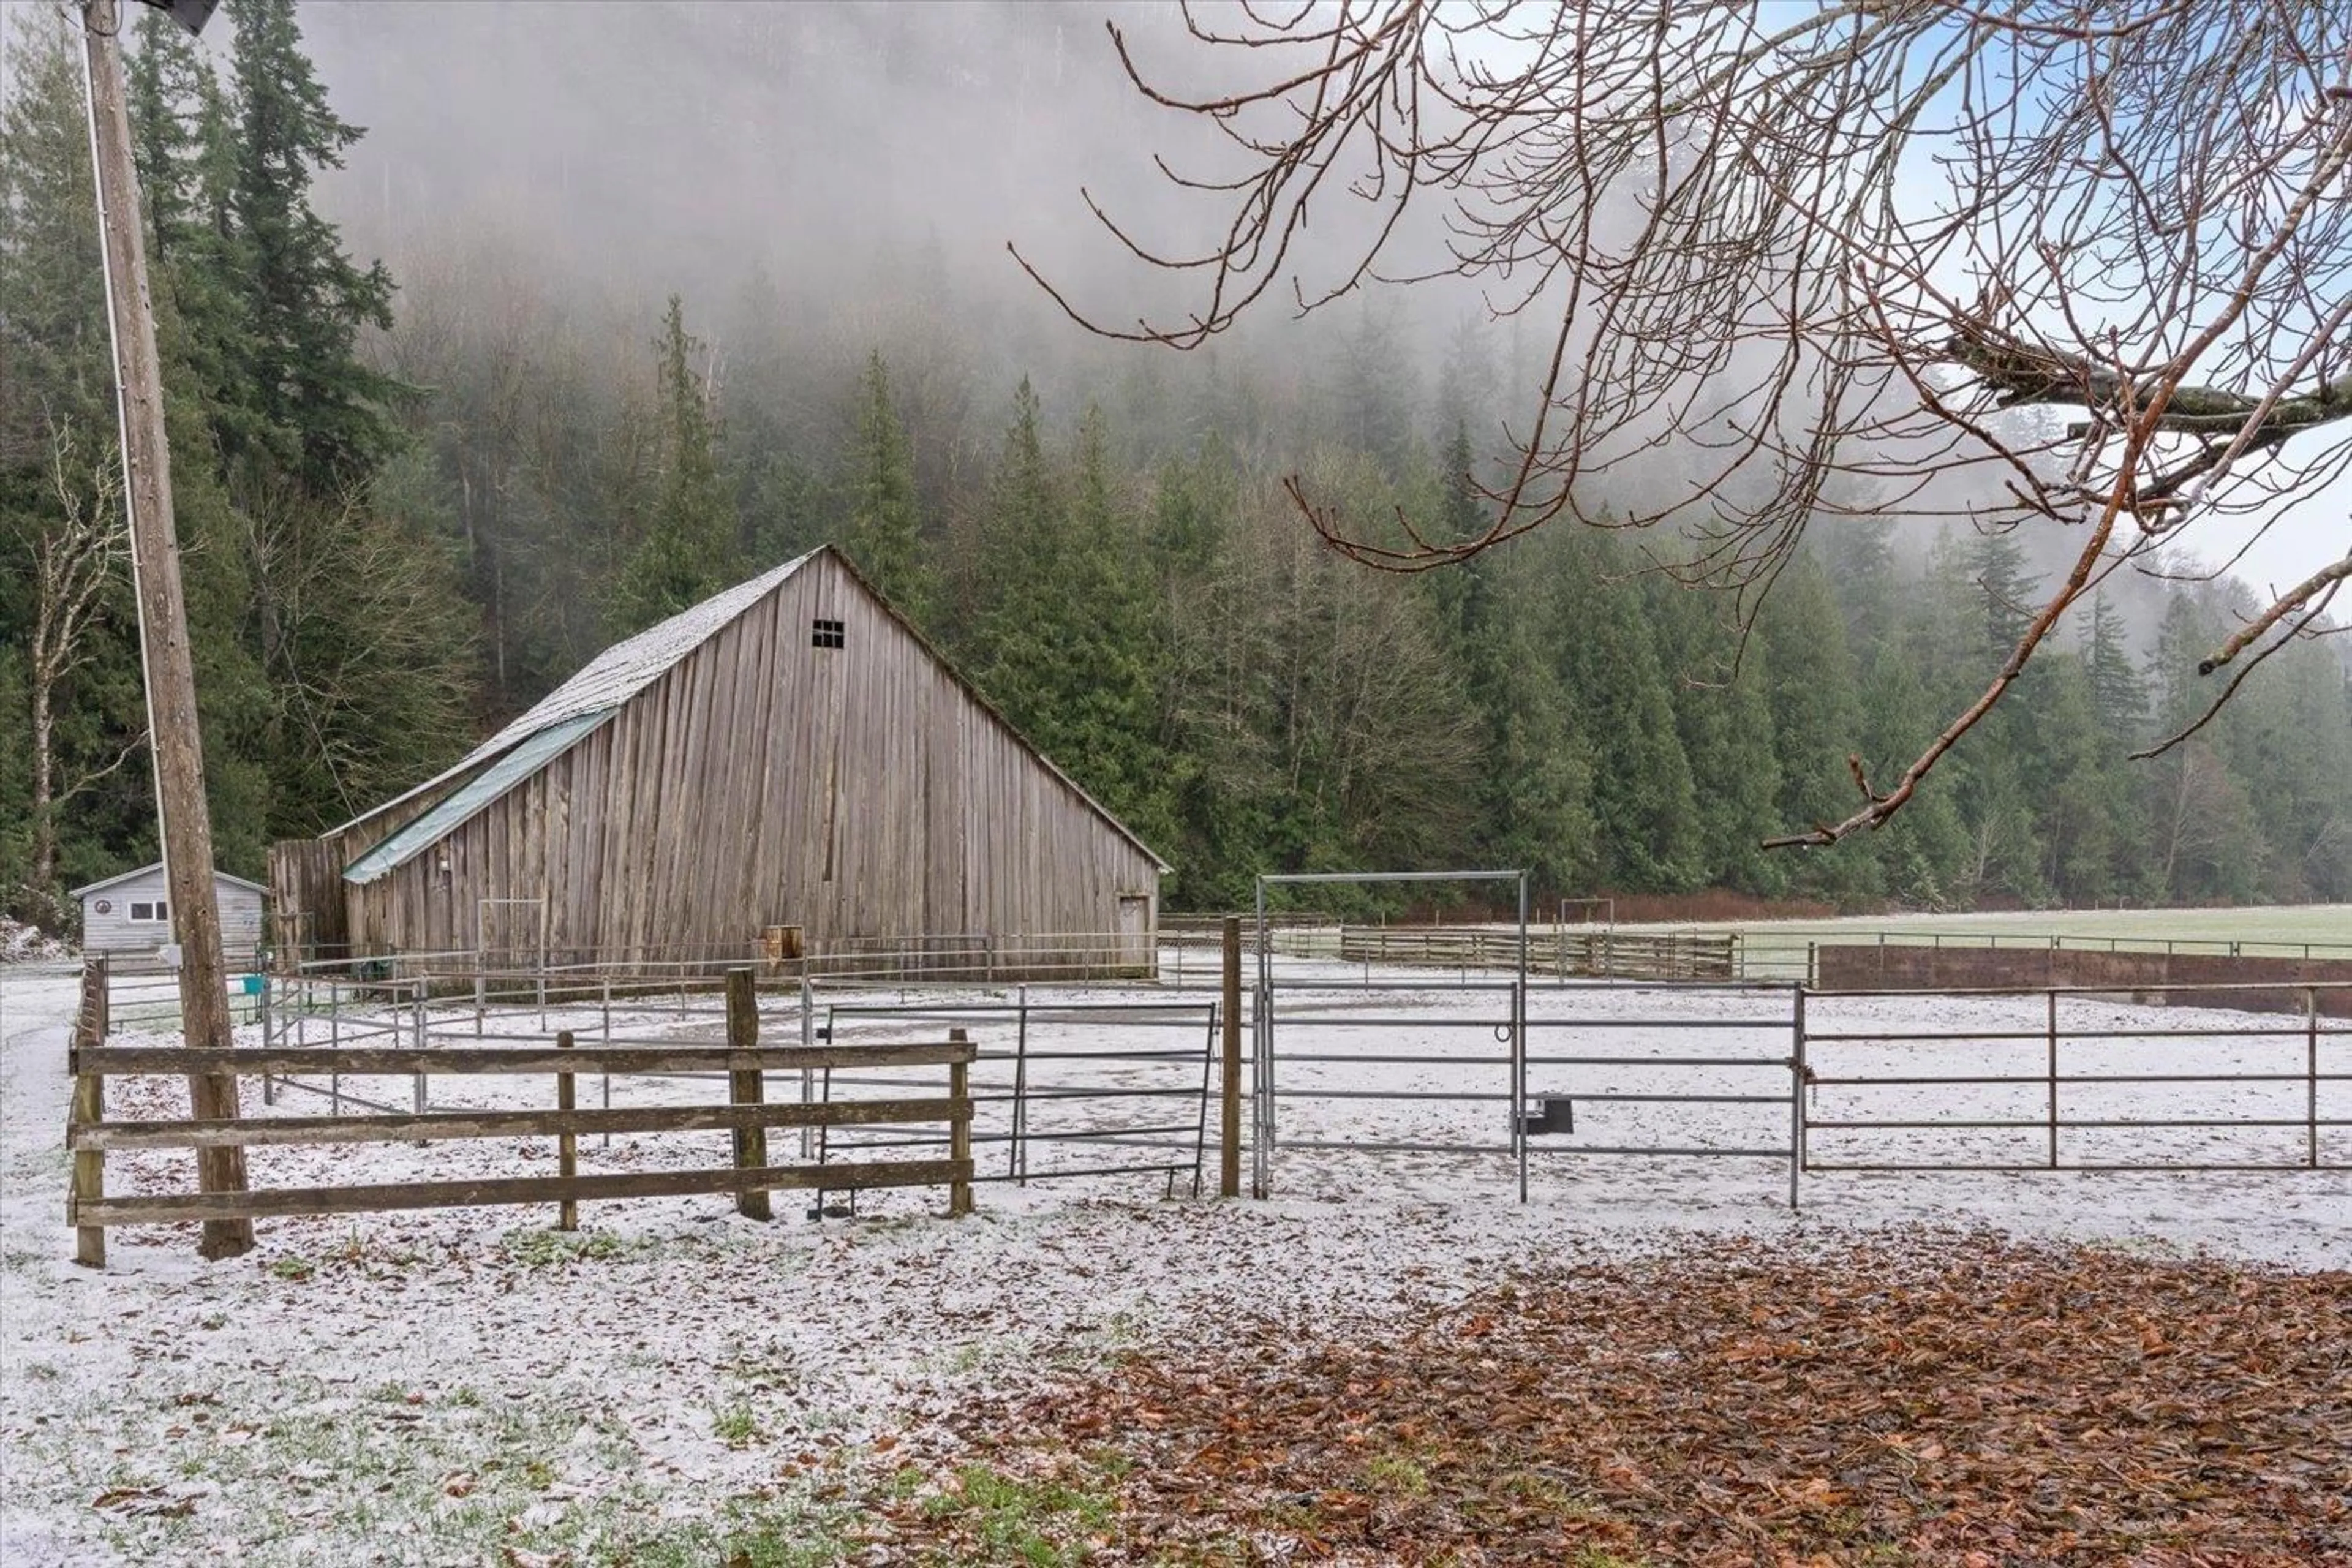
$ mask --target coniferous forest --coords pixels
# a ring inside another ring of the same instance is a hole
[[[746,259],[727,286],[616,298],[525,248],[439,235],[389,267],[361,258],[315,197],[362,134],[336,115],[287,0],[228,0],[226,42],[201,51],[152,13],[138,22],[131,83],[216,837],[226,869],[257,876],[268,841],[331,826],[435,772],[614,640],[793,553],[835,540],[1026,734],[1173,863],[1171,908],[1232,907],[1257,871],[1528,865],[1548,893],[1731,891],[1856,908],[2352,900],[2352,704],[2339,638],[2290,648],[2191,741],[2148,763],[2126,753],[2194,720],[2212,694],[2195,668],[2248,601],[2230,580],[2119,578],[1883,832],[1818,853],[1761,850],[1761,839],[1850,809],[1850,752],[1876,778],[1894,772],[1975,694],[2015,642],[2038,558],[2023,537],[1824,521],[1744,628],[1736,605],[1649,569],[1642,536],[1549,527],[1444,571],[1387,575],[1334,557],[1297,514],[1286,476],[1348,516],[1472,531],[1523,343],[1473,313],[1433,334],[1369,304],[1313,351],[1245,339],[1188,357],[1050,343],[1007,323],[922,243],[872,259],[855,309]],[[61,923],[64,889],[153,858],[155,840],[78,44],[49,12],[11,13],[0,162],[0,890],[16,917]]]

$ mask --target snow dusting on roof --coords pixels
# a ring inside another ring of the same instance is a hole
[[[575,675],[452,767],[405,794],[344,824],[334,832],[341,833],[396,805],[481,765],[541,731],[572,719],[615,708],[654,682],[692,651],[793,574],[816,552],[811,552],[726,590],[604,650]]]

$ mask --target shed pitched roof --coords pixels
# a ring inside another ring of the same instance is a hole
[[[162,869],[164,863],[160,860],[73,889],[68,896],[78,899]],[[266,896],[269,890],[261,884],[222,871],[215,868],[213,874],[216,882],[226,882]]]

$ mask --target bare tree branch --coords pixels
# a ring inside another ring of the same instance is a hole
[[[2332,599],[2336,585],[2352,574],[2352,553],[2323,569],[2278,597],[2276,601],[2224,642],[2215,653],[2199,664],[2198,673],[2204,676],[2229,663],[2285,615],[2305,605],[2325,592]],[[2324,609],[2326,600],[2323,599],[2318,606]]]
[[[2347,563],[2347,570],[2336,571],[2315,592],[2304,614],[2282,635],[2242,665],[2226,687],[2194,721],[2155,745],[2130,753],[2133,760],[2146,760],[2159,756],[2188,740],[2216,718],[2255,668],[2281,648],[2313,631],[2346,576],[2352,574],[2352,563]],[[2199,672],[2208,673],[2218,665],[2215,660],[2201,661]],[[2243,645],[2232,638],[2231,657]],[[2273,613],[2264,612],[2271,623],[2278,617]]]
[[[2284,0],[2021,0],[1994,8],[1906,0],[1835,0],[1790,12],[1756,0],[1589,0],[1575,5],[1338,0],[1327,5],[1185,12],[1191,39],[1233,68],[1224,91],[1175,92],[1113,26],[1121,68],[1153,102],[1200,118],[1225,159],[1215,170],[1159,166],[1178,187],[1223,210],[1212,240],[1188,254],[1151,250],[1089,195],[1088,208],[1130,256],[1204,283],[1199,304],[1172,321],[1113,322],[1029,269],[1070,316],[1108,336],[1193,349],[1228,330],[1279,284],[1302,313],[1380,282],[1470,281],[1497,314],[1544,317],[1545,359],[1506,434],[1512,450],[1482,528],[1456,539],[1414,521],[1370,531],[1290,480],[1295,506],[1330,548],[1378,570],[1416,572],[1454,563],[1556,520],[1652,531],[1653,555],[1683,582],[1732,589],[1747,616],[1817,519],[1853,515],[2011,527],[2037,518],[2079,531],[2086,542],[1981,693],[1853,816],[1773,841],[1821,845],[1885,822],[2011,687],[2063,615],[2107,574],[2216,535],[2230,520],[2270,520],[2352,468],[2352,8]],[[2248,639],[2307,608],[2339,579],[2322,574],[2257,615]],[[1307,244],[1307,213],[1343,201],[1358,210],[1328,248]]]

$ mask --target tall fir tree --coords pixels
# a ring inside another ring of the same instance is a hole
[[[615,636],[640,630],[693,605],[733,582],[740,565],[734,549],[739,531],[732,497],[721,478],[718,451],[718,423],[697,363],[706,347],[687,331],[681,297],[672,294],[656,342],[658,448],[648,516],[611,590],[606,615]]]
[[[878,350],[870,353],[859,392],[856,419],[844,481],[848,507],[842,535],[844,544],[870,581],[918,626],[929,626],[935,612],[935,582],[923,551],[919,502],[909,446],[892,399],[887,366]]]
[[[314,210],[310,198],[316,171],[342,166],[345,153],[364,132],[335,115],[301,46],[293,0],[227,0],[238,124],[227,205],[238,237],[236,290],[246,323],[243,355],[231,393],[253,416],[254,432],[273,466],[291,475],[314,496],[337,496],[361,482],[398,446],[398,429],[386,406],[406,389],[361,359],[355,343],[362,328],[389,329],[393,282],[380,262],[361,268],[343,254],[338,231]],[[231,444],[226,453],[233,468],[247,454]]]

